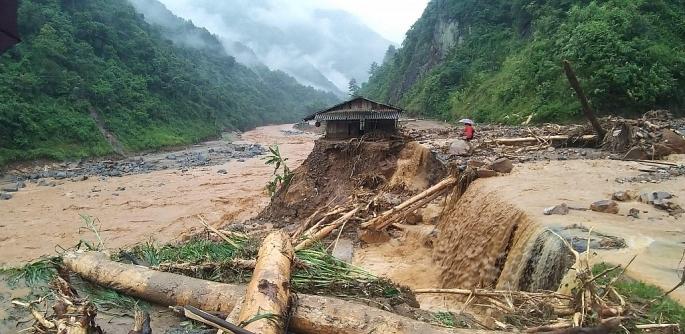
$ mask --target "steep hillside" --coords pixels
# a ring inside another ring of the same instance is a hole
[[[132,151],[193,142],[217,134],[224,129],[244,129],[267,123],[293,121],[313,108],[334,102],[336,98],[330,94],[299,85],[293,78],[281,72],[272,72],[265,68],[251,69],[241,65],[225,53],[216,37],[181,20],[177,28],[193,36],[200,36],[205,47],[199,49],[187,44],[175,44],[164,38],[158,27],[149,26],[126,0],[23,0],[19,10],[20,29],[24,42],[0,57],[0,166],[11,161],[38,158],[66,158],[110,154],[113,149],[105,137],[112,133],[123,149]]]
[[[225,1],[203,0],[160,0],[176,14],[190,20],[220,36],[222,41],[239,62],[249,64],[256,60],[274,69],[280,69],[293,76],[303,83],[342,94],[347,91],[348,82],[353,78],[360,82],[367,80],[369,67],[374,62],[380,62],[386,49],[391,43],[372,30],[357,18],[347,12],[329,9],[315,1],[267,0],[239,0]],[[157,0],[134,0],[134,2],[149,2]]]
[[[655,108],[665,108],[682,113],[685,101],[685,4],[681,1],[651,0],[616,0],[598,1],[576,0],[502,0],[488,1],[466,0],[432,0],[423,15],[409,31],[401,49],[376,70],[362,92],[373,98],[402,105],[413,113],[447,119],[470,117],[483,121],[520,122],[533,114],[533,121],[566,120],[578,117],[580,108],[564,76],[561,64],[565,58],[571,61],[595,108],[606,114],[629,114]]]

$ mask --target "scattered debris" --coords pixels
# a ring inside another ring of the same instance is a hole
[[[598,201],[591,204],[590,209],[593,211],[602,213],[617,214],[619,211],[618,205],[615,201],[611,200],[600,200],[602,201]]]

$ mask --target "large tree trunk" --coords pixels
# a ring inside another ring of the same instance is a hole
[[[600,139],[601,140],[605,139],[606,131],[601,126],[595,115],[583,90],[572,67],[570,62],[564,59],[563,64],[565,72],[570,84],[575,91],[580,102],[581,103],[583,112],[585,116],[589,121]]]
[[[239,319],[240,323],[249,323],[243,328],[257,334],[280,334],[286,332],[285,323],[289,307],[291,270],[294,256],[294,252],[288,235],[280,231],[267,235],[260,248],[254,272],[247,288],[245,298],[241,308]],[[257,317],[265,314],[271,314],[275,316],[249,322]]]
[[[166,306],[189,305],[208,311],[218,311],[229,314],[244,295],[244,286],[210,282],[174,274],[158,272],[144,267],[113,262],[101,253],[69,253],[64,256],[65,266],[90,281],[151,302]],[[432,334],[493,333],[489,332],[465,329],[449,329],[417,321],[367,306],[333,298],[300,294],[295,305],[289,329],[295,333],[306,334],[364,334],[373,333],[396,334]]]

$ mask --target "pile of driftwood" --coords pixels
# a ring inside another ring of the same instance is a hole
[[[604,122],[610,130],[604,139],[603,145],[607,149],[614,153],[622,154],[622,158],[630,160],[655,160],[671,154],[685,154],[685,134],[676,129],[671,128],[670,123],[672,116],[668,111],[660,110],[648,112],[640,119],[607,118]]]

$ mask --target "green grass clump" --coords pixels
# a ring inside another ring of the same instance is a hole
[[[247,239],[241,238],[232,239],[236,246],[226,242],[216,242],[195,238],[186,243],[177,245],[166,245],[159,247],[150,242],[136,247],[130,252],[150,266],[158,266],[163,263],[177,263],[188,262],[192,263],[209,262],[224,262],[245,254],[250,243]]]
[[[30,263],[18,268],[1,269],[0,274],[7,275],[11,283],[16,283],[23,279],[29,287],[50,282],[57,274],[57,266],[61,263],[61,259],[57,258],[46,258],[48,259],[43,259]]]
[[[685,328],[685,307],[668,297],[660,298],[664,294],[663,290],[653,285],[638,281],[625,277],[621,277],[614,285],[618,293],[626,298],[626,302],[632,305],[634,309],[640,309],[644,308],[646,319],[642,319],[640,323],[650,322],[657,323],[675,323],[679,324],[681,328]],[[598,284],[602,285],[606,284],[618,275],[619,271],[613,271],[597,280]],[[593,274],[597,275],[613,266],[605,263],[601,263],[593,266]]]

